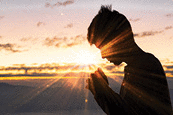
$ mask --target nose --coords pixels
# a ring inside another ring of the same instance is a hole
[[[102,59],[106,59],[102,54],[101,52],[101,55]]]
[[[104,51],[100,50],[102,58],[104,59],[106,57],[103,57],[103,52]]]

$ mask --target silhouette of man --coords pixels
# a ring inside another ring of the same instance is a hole
[[[133,33],[129,22],[125,16],[116,11],[112,11],[110,6],[101,6],[101,9],[92,21],[88,29],[88,36],[87,38],[90,44],[95,44],[97,48],[101,49],[102,58],[106,58],[115,65],[119,65],[124,61],[127,65],[124,70],[125,74],[123,81],[121,85],[120,94],[115,93],[109,86],[108,80],[106,76],[99,67],[99,69],[96,72],[91,74],[90,78],[87,81],[87,87],[93,94],[95,99],[98,104],[106,114],[111,115],[171,115],[172,109],[169,93],[168,85],[164,71],[158,59],[154,55],[145,52],[137,46],[136,42],[135,44]]]

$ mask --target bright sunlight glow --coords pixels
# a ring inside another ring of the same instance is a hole
[[[73,50],[72,53],[74,54],[73,57],[73,62],[77,63],[78,64],[85,65],[94,64],[98,64],[102,59],[101,54],[99,48],[98,50],[95,46],[92,46],[88,47],[80,47],[76,50]]]
[[[76,54],[76,62],[80,64],[96,64],[97,60],[95,59],[97,58],[96,54],[93,53],[89,51],[85,50],[81,50],[77,53]]]

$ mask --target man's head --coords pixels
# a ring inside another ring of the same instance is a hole
[[[133,33],[129,22],[125,16],[114,10],[112,12],[111,8],[112,10],[111,6],[101,6],[101,8],[97,15],[95,16],[90,25],[88,29],[88,34],[87,38],[90,44],[95,44],[97,48],[98,48],[101,50],[102,56],[103,58],[107,58],[109,61],[114,62],[116,61],[117,64],[121,63],[123,61],[122,58],[128,56],[129,56],[129,52],[132,51],[133,48],[135,44],[133,36]]]

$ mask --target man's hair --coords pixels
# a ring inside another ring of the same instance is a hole
[[[113,10],[112,12],[112,6],[110,5],[106,6],[101,6],[101,8],[98,13],[94,18],[91,23],[88,29],[88,33],[87,38],[90,44],[94,44],[97,46],[95,47],[101,48],[111,42],[113,46],[114,43],[113,42],[118,40],[118,41],[122,42],[125,40],[129,39],[133,39],[133,35],[131,27],[129,22],[125,16],[121,14],[117,11]]]

